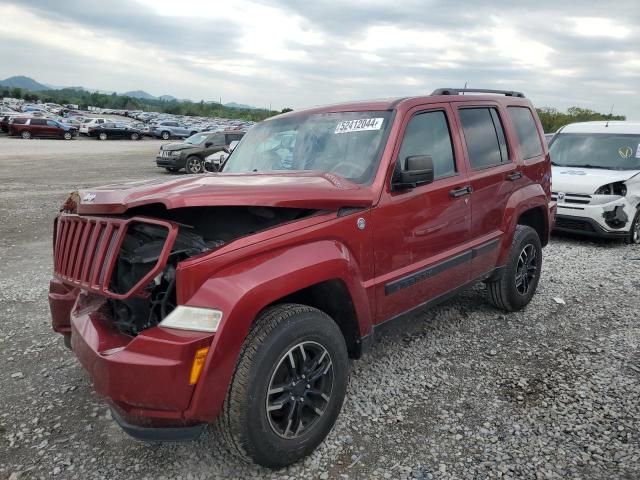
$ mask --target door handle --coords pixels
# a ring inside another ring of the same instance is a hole
[[[518,171],[517,171],[507,175],[507,180],[512,181],[518,180],[518,179],[522,178],[522,172]]]
[[[451,197],[456,198],[468,195],[472,192],[472,187],[469,185],[467,186],[453,189],[449,192]]]

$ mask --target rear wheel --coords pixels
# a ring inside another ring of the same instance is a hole
[[[103,140],[103,141],[108,139],[108,136],[106,132],[101,132],[98,137],[99,140]]]
[[[73,136],[71,132],[64,132],[64,134],[63,136],[65,140],[70,140],[74,137]]]
[[[166,131],[165,131],[161,133],[161,138],[165,140],[168,140],[170,137],[170,133]]]
[[[24,131],[21,133],[21,137],[24,139],[30,139],[32,138],[32,134],[28,131]]]
[[[138,133],[134,132],[135,133],[132,133],[130,137],[132,141],[133,140],[138,140],[140,138]]]
[[[529,226],[517,225],[508,259],[503,271],[498,279],[486,282],[490,302],[498,308],[508,311],[516,311],[521,309],[529,303],[536,291],[540,276],[542,263],[542,248],[540,239],[536,231]]]
[[[640,205],[636,214],[632,222],[629,234],[626,240],[627,243],[636,245],[640,244]]]
[[[333,320],[321,311],[304,305],[284,304],[267,309],[257,320],[243,345],[230,388],[221,414],[216,425],[221,437],[235,455],[270,468],[279,468],[291,464],[313,452],[331,430],[340,411],[346,392],[348,376],[348,361],[346,345],[340,329]]]
[[[187,158],[185,164],[185,169],[187,173],[192,174],[198,174],[203,173],[204,169],[202,160],[198,157],[193,155]]]

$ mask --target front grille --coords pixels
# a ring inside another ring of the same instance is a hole
[[[571,230],[576,231],[591,232],[591,233],[595,232],[593,225],[589,222],[584,220],[568,218],[560,217],[556,217],[555,228]]]
[[[70,285],[114,298],[126,298],[139,293],[162,269],[168,257],[177,234],[177,225],[165,221],[135,217],[128,219],[100,217],[89,217],[74,215],[62,214],[56,219],[54,247],[54,273],[57,278]],[[111,275],[129,224],[134,222],[149,223],[162,226],[168,229],[167,239],[157,263],[142,279],[127,292],[114,292],[110,291]]]
[[[560,204],[564,203],[575,204],[581,204],[583,205],[591,203],[591,195],[581,194],[563,193],[563,198],[559,198],[558,192],[552,192],[552,199],[556,201]]]

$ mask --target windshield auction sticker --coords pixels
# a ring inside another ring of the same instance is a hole
[[[335,129],[335,134],[348,133],[362,131],[380,130],[382,126],[384,118],[367,118],[365,119],[361,119],[345,121],[338,123]]]

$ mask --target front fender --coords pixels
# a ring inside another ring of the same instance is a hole
[[[187,305],[220,309],[224,314],[217,331],[201,377],[195,390],[189,410],[185,414],[186,418],[208,421],[214,420],[221,409],[243,343],[255,318],[265,307],[290,294],[320,282],[337,279],[342,280],[349,290],[359,323],[360,336],[367,335],[371,330],[371,314],[359,267],[354,257],[347,247],[339,241],[327,239],[319,241],[273,250],[235,262],[216,272],[214,276],[205,281],[185,303]]]
[[[514,191],[507,203],[502,225],[502,231],[506,233],[503,238],[497,265],[500,266],[506,263],[517,224],[520,217],[525,211],[536,208],[541,208],[544,216],[545,236],[550,235],[550,222],[549,199],[541,184],[535,183]],[[541,241],[545,244],[545,238]]]

